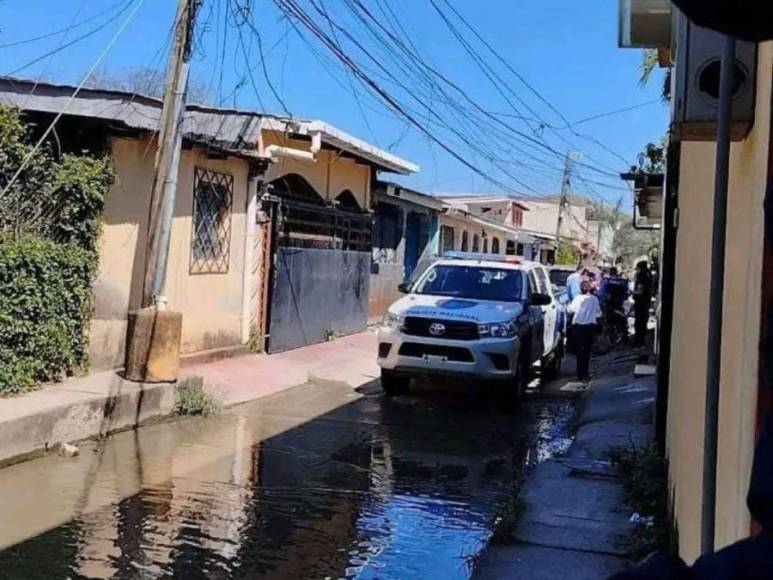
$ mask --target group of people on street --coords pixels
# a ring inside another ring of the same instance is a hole
[[[626,277],[622,276],[616,267],[605,269],[599,277],[586,267],[581,265],[567,279],[567,286],[569,322],[569,346],[574,349],[577,359],[577,378],[581,381],[589,381],[590,359],[595,337],[605,326],[610,333],[614,333],[625,343],[628,339],[628,323],[624,305],[629,296],[633,294],[635,324],[634,345],[644,347],[654,287],[653,277],[646,261],[637,262],[633,289]]]

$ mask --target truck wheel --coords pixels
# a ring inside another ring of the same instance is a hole
[[[531,380],[530,371],[530,366],[528,363],[528,356],[520,355],[517,365],[516,373],[511,384],[507,390],[507,397],[510,402],[516,403],[521,400]]]
[[[543,358],[541,364],[543,379],[546,380],[554,380],[559,376],[564,354],[564,346],[563,339],[561,339],[550,357]]]
[[[399,375],[390,370],[381,369],[381,383],[384,393],[390,397],[407,393],[410,382],[410,377]]]

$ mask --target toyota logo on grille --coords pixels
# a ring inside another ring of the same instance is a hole
[[[429,326],[429,331],[431,335],[436,336],[442,335],[446,333],[446,328],[444,324],[440,323],[434,323]]]

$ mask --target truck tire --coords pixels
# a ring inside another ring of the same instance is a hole
[[[507,386],[506,395],[508,402],[516,404],[520,402],[531,380],[530,364],[528,362],[529,358],[527,353],[522,353],[519,357],[517,364],[516,372],[510,385]]]
[[[389,397],[404,394],[408,391],[410,381],[410,377],[396,374],[392,371],[381,369],[381,384],[385,395]]]
[[[543,380],[554,380],[559,376],[564,354],[564,341],[562,337],[559,341],[551,356],[543,358],[541,364]]]

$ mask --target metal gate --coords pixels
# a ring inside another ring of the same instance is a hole
[[[267,351],[274,353],[328,340],[336,336],[354,333],[365,329],[367,322],[368,290],[371,259],[370,245],[371,227],[371,215],[342,210],[337,208],[281,199],[275,201],[273,247],[273,267],[270,291]]]
[[[335,336],[357,332],[365,329],[367,320],[367,302],[370,265],[370,255],[364,252],[305,248],[284,248],[277,249],[274,282],[271,304],[268,352],[273,353],[327,340]]]

